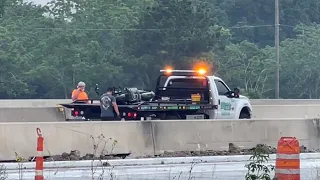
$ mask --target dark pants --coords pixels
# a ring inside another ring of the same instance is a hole
[[[120,121],[121,119],[121,117],[101,117],[102,121]]]

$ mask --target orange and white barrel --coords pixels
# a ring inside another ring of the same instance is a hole
[[[35,176],[35,180],[44,180],[43,172],[44,166],[43,167],[44,161],[43,155],[44,143],[44,137],[43,139],[42,134],[40,128],[38,128],[36,129],[38,137],[37,140],[37,150],[36,163]]]
[[[275,178],[278,180],[300,180],[300,148],[298,140],[294,137],[281,137],[279,141],[278,140],[277,153],[275,171]]]

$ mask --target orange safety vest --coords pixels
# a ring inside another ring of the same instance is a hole
[[[77,89],[74,89],[72,93],[72,100],[74,96],[78,93],[79,93],[77,99],[79,101],[88,101],[89,99],[87,93],[83,91],[79,92],[78,91]]]

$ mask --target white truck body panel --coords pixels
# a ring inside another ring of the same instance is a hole
[[[231,91],[229,87],[227,85],[221,78],[214,76],[206,76],[208,79],[209,84],[210,88],[210,103],[218,106],[218,109],[206,110],[206,112],[205,113],[209,115],[210,119],[239,119],[241,111],[245,109],[249,116],[250,119],[251,117],[252,107],[250,103],[248,98],[245,96],[240,95],[239,99],[234,97],[229,97],[223,94],[223,90],[224,91],[228,92]],[[197,78],[204,79],[204,77],[200,76],[173,76],[175,75],[168,77],[163,87],[167,87],[171,80],[175,79],[192,78]],[[222,92],[219,92],[219,90],[222,90]],[[165,88],[162,89],[165,90]]]

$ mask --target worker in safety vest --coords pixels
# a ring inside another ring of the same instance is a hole
[[[78,101],[88,102],[89,98],[88,100],[88,96],[86,92],[85,91],[85,86],[86,86],[84,82],[79,82],[77,86],[77,89],[74,89],[72,93],[72,100],[73,102]]]

